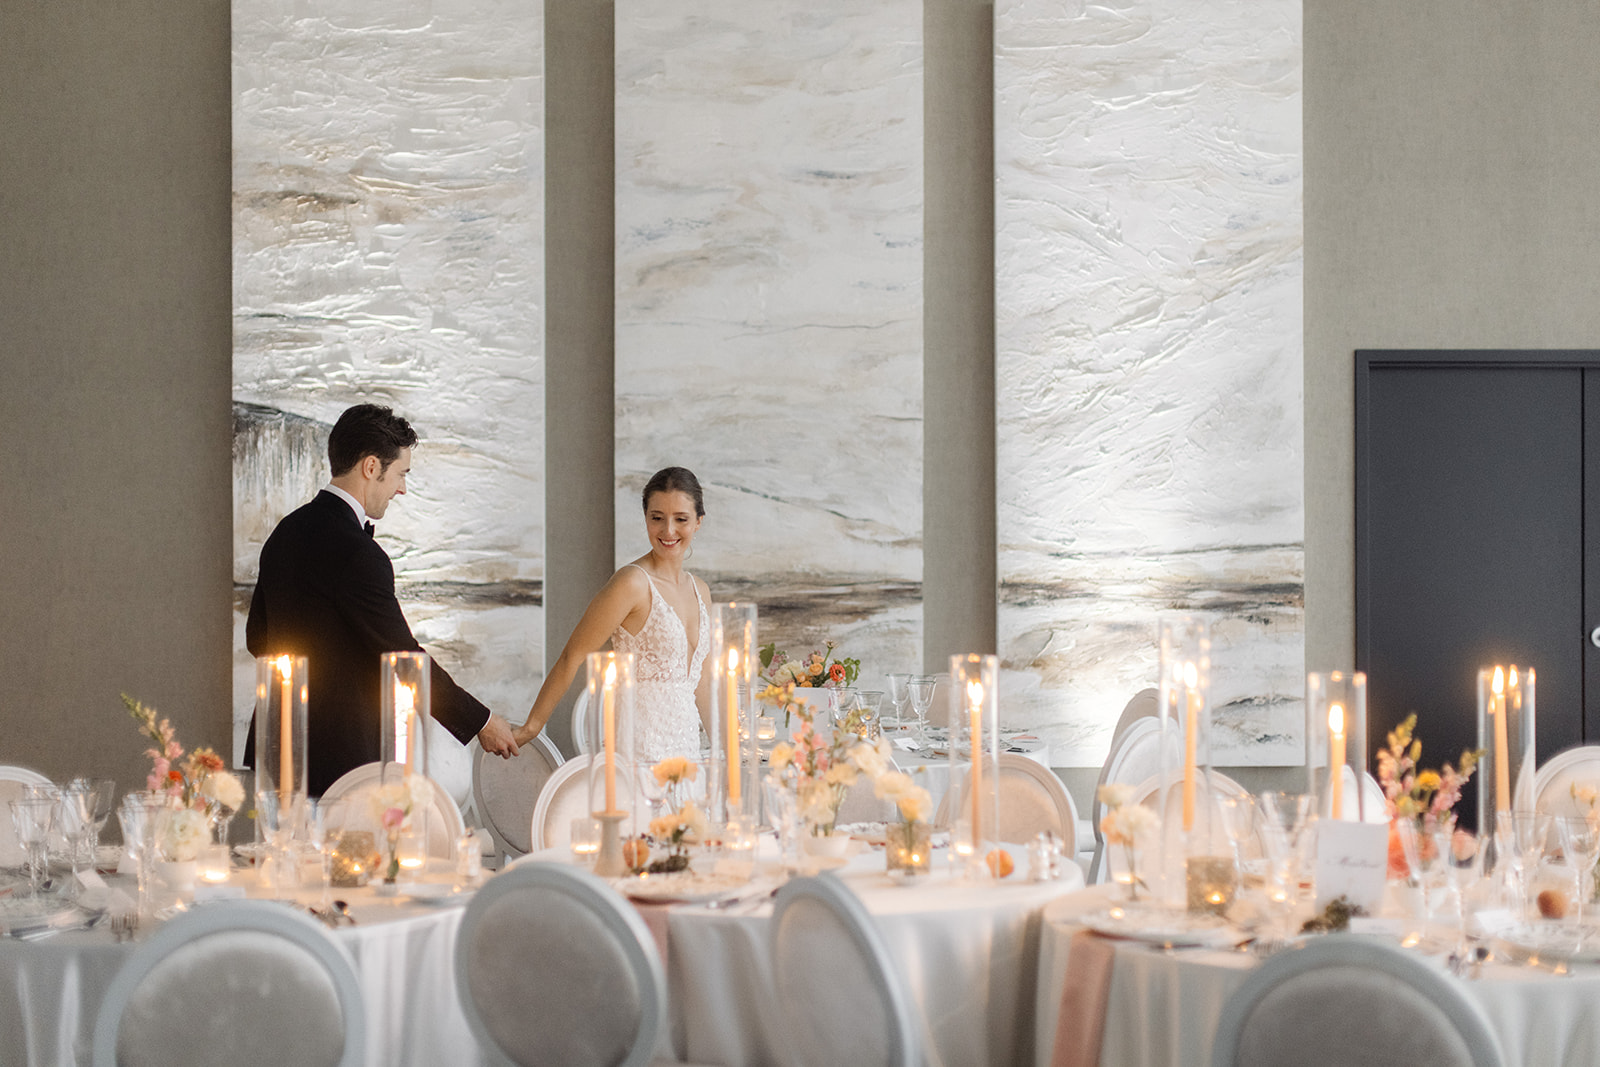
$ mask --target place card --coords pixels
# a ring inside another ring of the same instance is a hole
[[[76,873],[74,877],[81,890],[108,890],[107,884],[101,876],[91,868]]]
[[[1376,913],[1382,904],[1385,888],[1389,828],[1387,824],[1365,823],[1337,820],[1321,820],[1317,824],[1315,875],[1316,907],[1322,909],[1331,901],[1342,896],[1371,913]]]

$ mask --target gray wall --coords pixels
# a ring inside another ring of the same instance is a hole
[[[0,242],[0,727],[0,761],[25,763],[60,779],[79,772],[114,775],[123,789],[141,783],[148,764],[117,694],[129,690],[171,717],[183,743],[228,746],[230,651],[230,74],[228,5],[198,0],[123,0],[111,5],[9,0],[0,10]]]
[[[114,772],[127,787],[145,765],[115,696],[132,690],[173,716],[183,739],[225,741],[229,696],[229,11],[197,0],[136,0],[92,7],[14,0],[0,8],[0,115],[8,145],[0,159],[0,721],[6,729],[0,759],[30,763],[49,773]],[[1600,313],[1592,279],[1600,274],[1600,200],[1591,191],[1600,153],[1592,128],[1600,93],[1591,58],[1600,48],[1600,25],[1585,0],[1505,7],[1482,0],[1307,4],[1305,27],[1307,666],[1315,670],[1350,661],[1352,645],[1352,351],[1365,346],[1596,346]]]
[[[1353,655],[1353,352],[1359,348],[1600,347],[1600,196],[1600,138],[1594,136],[1600,89],[1592,58],[1600,48],[1600,21],[1590,0],[1507,5],[1484,0],[1351,0],[1305,4],[1305,150],[1306,666],[1311,671],[1350,665]]]

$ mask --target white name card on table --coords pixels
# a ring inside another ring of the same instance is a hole
[[[1387,864],[1389,825],[1336,820],[1322,820],[1317,823],[1315,878],[1318,910],[1341,895],[1371,913],[1376,913],[1383,902]]]
[[[108,889],[107,883],[93,868],[78,872],[74,876],[80,889],[86,891],[103,891]]]

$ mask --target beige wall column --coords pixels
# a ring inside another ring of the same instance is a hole
[[[1595,300],[1595,279],[1600,276],[1600,145],[1592,119],[1600,105],[1592,58],[1600,48],[1600,23],[1589,0],[1507,6],[1486,0],[1431,0],[1402,4],[1362,0],[1344,3],[1308,3],[1304,7],[1306,666],[1318,671],[1351,664],[1354,644],[1354,467],[1353,352],[1362,348],[1600,348],[1600,300]]]
[[[924,441],[923,528],[924,667],[931,671],[944,670],[952,653],[995,651],[996,550],[995,520],[993,5],[979,0],[927,0],[924,9],[925,83],[924,87],[925,199],[924,242]]]
[[[613,473],[614,441],[614,4],[597,0],[547,0],[545,10],[546,58],[546,432],[545,665],[548,672],[587,604],[614,570]],[[557,711],[547,730],[565,753],[576,751],[569,732],[570,699]]]
[[[185,746],[209,744],[226,753],[230,737],[230,69],[228,5],[194,0],[129,0],[111,6],[20,1],[0,12],[0,121],[8,143],[0,155],[0,646],[0,762],[28,764],[58,780],[79,773],[115,776],[121,791],[142,786],[149,764],[117,694],[134,693],[172,719]]]

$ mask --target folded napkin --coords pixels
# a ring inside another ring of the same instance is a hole
[[[1052,1067],[1098,1067],[1103,1038],[1115,956],[1115,943],[1086,929],[1074,934],[1070,945],[1055,1038]]]

